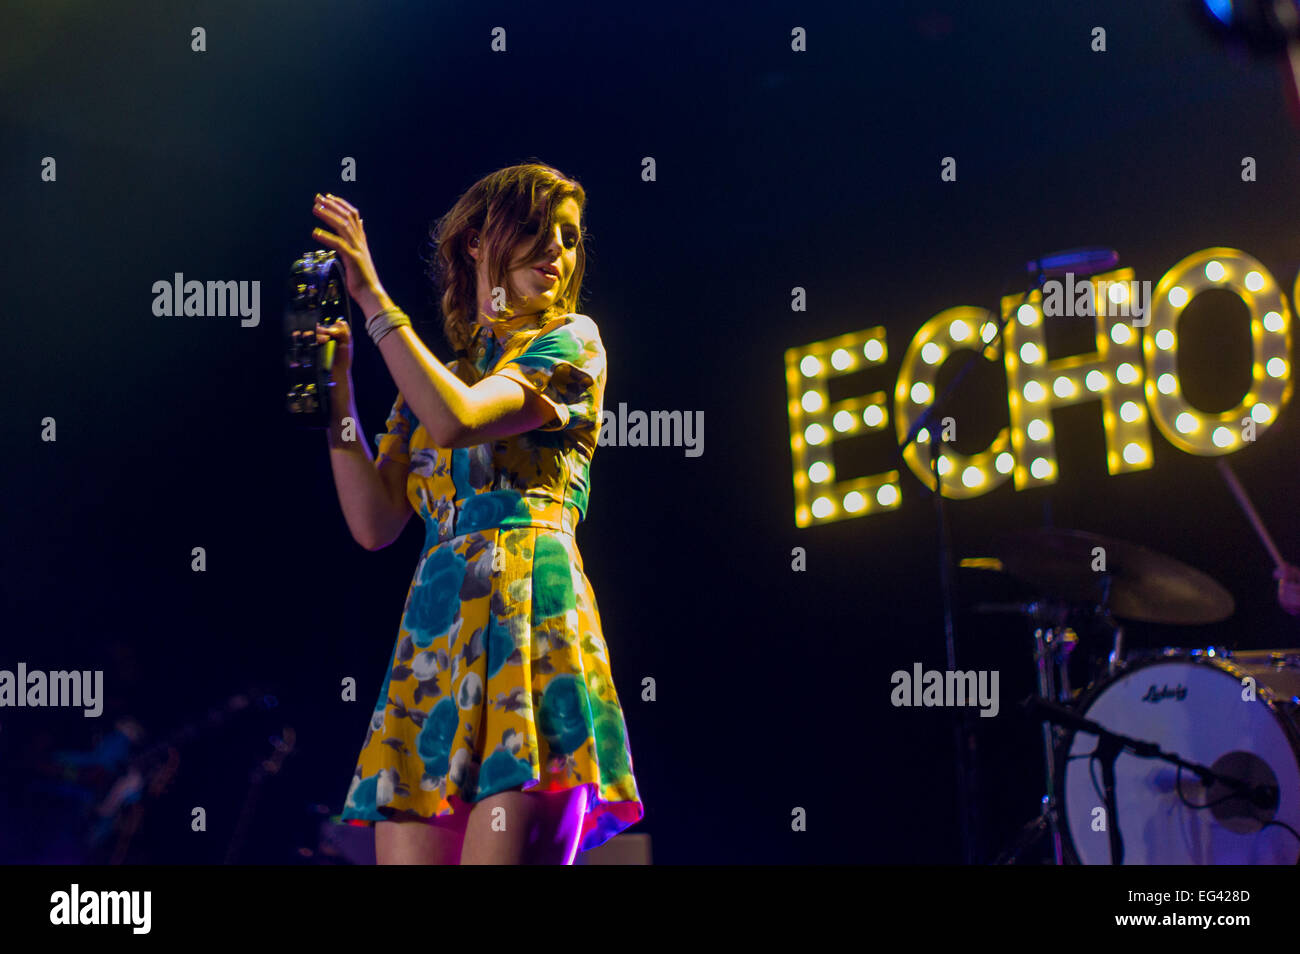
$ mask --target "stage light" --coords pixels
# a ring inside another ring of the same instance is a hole
[[[1203,0],[1198,6],[1202,15],[1201,20],[1222,38],[1244,43],[1253,53],[1270,57],[1285,52],[1300,40],[1300,4],[1295,0]]]
[[[1233,23],[1233,0],[1204,0],[1206,10],[1220,25],[1229,26]]]

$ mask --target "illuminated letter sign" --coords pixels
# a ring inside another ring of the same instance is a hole
[[[1211,457],[1239,450],[1248,431],[1257,436],[1272,424],[1291,398],[1291,315],[1287,301],[1269,271],[1252,256],[1231,248],[1208,248],[1181,260],[1160,279],[1148,303],[1145,321],[1134,321],[1123,301],[1134,273],[1128,268],[1091,277],[1096,351],[1050,360],[1046,354],[1041,293],[1005,297],[1000,305],[1007,320],[1001,346],[990,346],[990,357],[1001,357],[1006,372],[1009,424],[983,452],[965,456],[948,447],[938,462],[942,492],[953,499],[981,496],[1011,478],[1017,491],[1057,481],[1053,410],[1091,400],[1100,402],[1110,475],[1146,469],[1153,465],[1148,413],[1171,444],[1187,453]],[[826,386],[830,377],[884,364],[886,357],[885,329],[878,327],[786,351],[785,357],[797,525],[801,527],[898,508],[902,492],[898,470],[838,481],[832,451],[834,441],[890,426],[884,391],[831,403]],[[1185,307],[1202,289],[1223,288],[1239,295],[1249,308],[1253,357],[1251,385],[1238,406],[1222,413],[1202,412],[1186,401],[1179,386],[1177,324]],[[995,336],[994,316],[985,309],[965,306],[947,309],[926,322],[911,339],[894,384],[893,431],[900,443],[932,399],[940,367],[954,352],[979,348]],[[927,444],[931,437],[924,430],[902,456],[926,487],[934,486]],[[1293,299],[1300,298],[1300,274],[1293,288]]]

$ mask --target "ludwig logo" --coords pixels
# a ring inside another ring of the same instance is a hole
[[[1158,689],[1153,683],[1149,688],[1146,694],[1142,697],[1142,701],[1157,703],[1163,699],[1172,698],[1178,701],[1183,701],[1187,693],[1186,687],[1180,684],[1171,689],[1168,684]]]

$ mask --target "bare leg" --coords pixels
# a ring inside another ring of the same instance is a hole
[[[513,790],[498,793],[475,803],[469,817],[461,859],[461,864],[573,864],[586,806],[586,787],[580,787],[564,791],[544,793]]]
[[[456,821],[457,816],[432,822],[414,815],[402,817],[398,820],[377,822],[374,827],[377,864],[455,865],[460,863],[465,823],[464,819]]]

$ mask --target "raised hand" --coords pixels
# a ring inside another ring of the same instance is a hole
[[[356,303],[364,309],[371,306],[376,299],[383,297],[384,293],[369,251],[359,211],[351,204],[336,196],[317,194],[312,212],[320,219],[332,228],[333,232],[319,227],[312,232],[313,239],[338,253],[344,267],[348,291]]]

